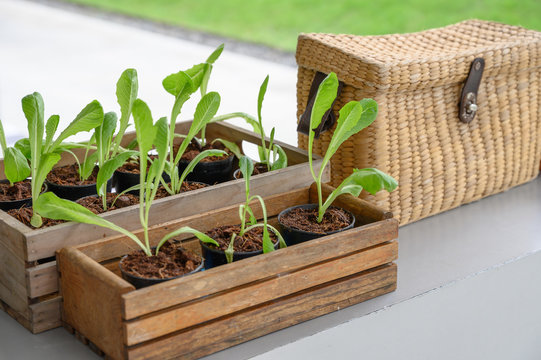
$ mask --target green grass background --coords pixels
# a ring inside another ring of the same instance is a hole
[[[68,0],[76,3],[94,6],[103,9],[149,19],[246,41],[264,44],[276,48],[294,52],[298,34],[302,32],[318,32],[343,33],[363,35],[411,32],[455,23],[465,19],[476,18],[498,21],[514,25],[519,25],[532,29],[541,30],[541,0],[353,0],[337,0],[331,1],[307,0],[115,0]]]

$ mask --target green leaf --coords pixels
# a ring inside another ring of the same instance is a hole
[[[270,235],[266,226],[263,226],[263,249],[263,253],[268,253],[274,251],[274,246],[270,238]]]
[[[313,107],[312,109],[310,123],[310,127],[313,131],[319,126],[322,120],[323,116],[331,107],[337,95],[338,87],[338,80],[336,74],[332,71],[321,83],[318,89]]]
[[[167,122],[167,118],[163,117],[158,120],[154,126],[156,130],[156,133],[154,142],[154,146],[158,154],[158,158],[166,160],[168,148],[169,132],[168,124]]]
[[[80,170],[80,174],[81,178],[86,179],[90,176],[98,160],[98,154],[97,152],[93,152],[93,153],[86,157],[85,161],[81,164]]]
[[[215,49],[211,55],[207,58],[206,63],[213,64],[219,57],[223,51],[224,47],[224,44],[221,44]]]
[[[220,150],[205,150],[201,152],[192,160],[190,162],[185,169],[182,174],[180,178],[179,185],[180,186],[189,173],[191,173],[195,167],[203,158],[213,156],[225,156],[229,155],[224,151]]]
[[[31,171],[29,166],[28,161],[21,151],[13,147],[8,147],[10,148],[6,148],[4,156],[4,170],[6,177],[10,182],[12,184],[16,182],[21,181],[25,179],[30,175]]]
[[[36,92],[26,96],[22,100],[22,105],[23,111],[27,120],[28,131],[30,142],[31,164],[34,173],[36,171],[38,167],[42,150],[42,145],[44,130],[44,106],[42,96]]]
[[[288,167],[287,166],[287,156],[285,152],[282,148],[282,147],[276,144],[273,146],[274,150],[272,150],[278,154],[278,158],[277,159],[272,165],[270,170],[276,170],[284,168]]]
[[[158,244],[156,250],[157,254],[163,244],[170,239],[180,235],[184,233],[189,233],[193,235],[198,238],[201,242],[212,244],[216,246],[220,246],[215,240],[211,238],[207,235],[199,231],[187,226],[185,226],[167,234],[162,238]]]
[[[183,71],[178,72],[170,75],[163,79],[162,85],[166,91],[176,97],[183,93],[191,94],[195,91],[193,82],[189,74]]]
[[[190,76],[190,77],[193,82],[192,93],[196,91],[200,87],[204,80],[205,76],[206,73],[210,71],[211,67],[212,66],[208,63],[203,63],[195,65],[193,67],[185,71],[186,74]]]
[[[120,107],[121,111],[120,129],[126,129],[128,124],[134,101],[137,99],[138,91],[138,80],[137,71],[134,69],[126,69],[121,75],[116,85],[116,91],[117,101]]]
[[[242,156],[239,160],[239,168],[246,182],[249,183],[251,175],[252,175],[254,169],[254,165],[252,160],[246,156]]]
[[[58,162],[61,158],[60,154],[56,153],[46,153],[41,156],[40,165],[38,169],[34,180],[37,188],[41,189],[42,186],[45,180],[47,175]]]
[[[364,189],[374,195],[381,190],[393,191],[398,185],[397,181],[391,176],[375,168],[367,168],[365,169],[354,169],[352,174],[345,178],[342,182],[329,196],[319,211],[318,221],[322,220],[323,215],[327,209],[337,197],[343,194],[350,194],[356,197],[360,195],[361,191]]]
[[[237,235],[236,233],[233,233],[231,237],[231,239],[227,249],[225,250],[225,254],[227,263],[231,263],[233,262],[234,248],[234,242]]]
[[[212,142],[213,145],[215,142],[219,142],[221,143],[228,149],[239,159],[243,156],[239,147],[236,143],[224,139],[218,138],[214,139]]]
[[[132,233],[106,220],[80,205],[72,201],[58,198],[53,192],[47,192],[39,197],[34,204],[34,208],[43,216],[50,219],[71,221],[95,225],[116,231],[130,238],[140,246],[146,253],[146,248],[136,236]]]
[[[141,158],[145,158],[147,154],[151,149],[155,139],[156,133],[156,129],[154,126],[152,116],[149,108],[145,102],[139,99],[134,102],[133,109],[133,115],[135,124],[137,140],[139,147]],[[141,162],[142,164],[145,162]]]
[[[104,154],[109,151],[114,132],[115,132],[118,119],[116,112],[109,112],[104,115],[104,119],[102,125],[99,126],[96,130],[96,134],[99,133],[102,140],[99,140],[103,143],[104,149],[103,147]],[[96,137],[96,141],[98,141],[98,134]],[[98,128],[101,129],[98,131]]]
[[[80,132],[89,131],[93,129],[102,124],[104,117],[103,109],[100,103],[96,100],[94,100],[85,107],[68,126],[64,131],[63,130],[51,147],[52,151],[63,141],[67,138]]]
[[[124,134],[129,125],[129,121],[132,111],[134,101],[137,99],[138,89],[138,82],[137,71],[134,69],[126,69],[121,75],[116,85],[116,91],[117,101],[120,107],[121,111],[119,130],[115,138],[114,143],[113,156],[117,152]]]
[[[220,95],[216,92],[210,92],[202,97],[197,106],[194,115],[193,125],[197,131],[194,133],[197,133],[214,117],[217,112],[220,105]]]
[[[7,147],[6,139],[4,130],[2,122],[0,120],[0,144],[2,151],[4,153],[4,157],[5,155]]]
[[[96,187],[100,196],[104,196],[103,191],[104,186],[107,182],[113,175],[116,170],[120,167],[131,157],[139,153],[136,151],[126,151],[116,155],[112,158],[106,161],[100,168],[97,176]]]
[[[377,105],[375,101],[370,99],[365,99],[361,102],[352,101],[348,103],[340,110],[336,128],[331,139],[323,161],[324,167],[338,149],[343,142],[353,135],[370,125],[375,120],[377,113]]]
[[[16,148],[29,160],[31,159],[31,151],[30,142],[28,138],[22,138],[17,141],[14,146]]]
[[[261,115],[262,106],[263,102],[266,92],[269,79],[269,75],[267,75],[267,76],[263,82],[260,87],[258,98],[258,107],[257,107],[259,122],[261,123],[262,116]]]
[[[45,128],[46,132],[45,146],[44,144],[45,150],[46,151],[48,150],[50,145],[52,142],[54,135],[56,132],[59,122],[60,118],[59,115],[53,115],[48,118]]]

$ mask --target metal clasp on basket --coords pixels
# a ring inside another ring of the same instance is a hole
[[[462,122],[467,123],[471,122],[474,118],[478,110],[477,99],[477,93],[481,81],[485,63],[483,58],[477,58],[472,61],[470,71],[463,87],[459,104],[459,117]]]

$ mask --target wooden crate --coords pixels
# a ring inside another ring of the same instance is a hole
[[[111,230],[87,224],[67,223],[43,229],[31,229],[0,210],[0,307],[5,310],[33,333],[37,333],[60,326],[60,298],[58,294],[58,286],[55,253],[60,248],[81,244],[117,234]],[[150,225],[160,224],[179,218],[200,213],[244,201],[244,180],[235,180],[202,189],[157,200],[153,203],[150,219]],[[313,181],[310,175],[306,152],[283,143],[276,142],[282,146],[288,156],[289,164],[287,168],[259,175],[252,178],[251,185],[253,192],[263,195],[269,195],[288,191],[307,186]],[[241,145],[243,141],[259,144],[261,139],[252,132],[224,123],[213,123],[207,127],[207,136],[212,139],[217,138],[229,139]],[[107,213],[101,216],[116,224],[130,230],[138,229],[140,225],[137,205]],[[191,122],[179,122],[176,128],[176,133],[186,133]],[[126,133],[122,144],[127,144],[135,137],[135,133]],[[72,156],[64,156],[58,166],[74,162]],[[314,161],[316,168],[321,166],[321,158]],[[0,174],[4,174],[3,169],[3,161],[0,161]],[[329,180],[328,170],[326,175]]]
[[[360,199],[347,195],[338,199],[335,203],[352,211],[358,220],[355,228],[267,254],[243,260],[138,290],[119,276],[118,258],[135,247],[128,238],[118,237],[60,250],[57,254],[63,303],[62,317],[66,327],[101,353],[113,359],[141,359],[198,358],[266,334],[369,299],[392,291],[396,288],[397,268],[393,262],[398,256],[398,222],[389,214]],[[155,237],[180,226],[188,225],[204,231],[216,226],[238,222],[238,213],[236,205],[203,214],[177,220],[152,230]],[[266,198],[267,210],[275,224],[277,214],[286,207],[316,201],[316,190],[314,186]],[[200,250],[199,242],[190,237],[183,242],[192,249]],[[261,216],[260,208],[255,204],[256,216]],[[330,187],[325,187],[326,194],[330,193]]]

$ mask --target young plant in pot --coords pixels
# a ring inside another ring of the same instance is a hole
[[[0,120],[0,144],[4,157],[4,172],[6,179],[0,181],[0,209],[6,211],[12,209],[16,209],[27,206],[31,204],[31,180],[27,179],[31,172],[28,160],[17,146],[12,147],[8,147],[2,123]]]
[[[47,176],[60,159],[62,153],[71,149],[84,146],[85,145],[64,142],[65,139],[80,132],[89,131],[100,125],[103,120],[103,111],[101,105],[95,100],[88,104],[64,130],[54,139],[59,121],[59,115],[53,115],[44,123],[44,107],[43,100],[40,94],[36,92],[26,96],[22,100],[22,106],[28,125],[29,137],[18,141],[15,145],[30,162],[31,190],[33,204],[39,199],[43,190],[45,180]],[[42,216],[33,208],[24,208],[12,209],[7,213],[26,224],[38,228],[43,225]],[[45,225],[52,225],[56,222],[47,221]]]
[[[257,111],[258,116],[257,120],[252,116],[246,113],[239,112],[227,114],[215,117],[211,122],[220,121],[235,118],[242,118],[253,127],[254,132],[260,135],[261,144],[258,148],[259,162],[255,163],[253,176],[255,175],[287,167],[287,156],[283,149],[278,145],[274,143],[275,128],[271,129],[268,145],[266,141],[266,137],[262,121],[262,106],[269,80],[268,74],[260,87],[258,98]],[[239,179],[243,175],[238,168],[233,175],[235,179]]]
[[[213,184],[230,180],[232,175],[234,158],[240,156],[240,148],[234,143],[221,138],[208,142],[206,136],[206,126],[217,112],[220,100],[219,94],[213,92],[207,93],[207,88],[214,63],[224,50],[221,44],[208,58],[204,63],[198,64],[187,70],[167,76],[162,83],[165,90],[176,98],[175,99],[171,114],[170,130],[172,135],[170,141],[170,168],[178,167],[179,176],[184,172],[191,160],[206,150],[225,150],[227,157],[205,157],[193,170],[188,176],[187,180],[200,182],[208,184]],[[205,120],[197,127],[192,126],[186,136],[180,135],[175,135],[184,139],[178,147],[174,143],[174,133],[175,123],[183,105],[199,88],[201,95],[201,102],[213,103],[213,106],[205,106],[214,113],[209,118],[210,112],[205,115]],[[173,180],[174,175],[171,174],[172,183],[176,183],[177,179]],[[200,138],[195,137],[200,133]]]
[[[295,206],[284,210],[279,214],[278,219],[282,232],[287,244],[291,245],[352,228],[356,220],[352,213],[344,209],[330,206],[334,200],[342,194],[349,194],[358,197],[363,189],[373,194],[383,189],[392,192],[398,185],[394,178],[374,168],[360,169],[354,169],[352,174],[346,178],[342,182],[328,197],[323,203],[321,186],[323,173],[330,160],[342,143],[352,136],[368,126],[375,120],[377,113],[377,103],[371,99],[349,102],[340,109],[336,127],[324,157],[320,171],[316,176],[312,163],[312,153],[315,131],[321,123],[323,115],[331,108],[333,102],[337,95],[338,81],[336,74],[331,72],[319,86],[310,120],[310,129],[308,145],[308,153],[310,170],[316,184],[318,193],[318,204],[310,204]]]
[[[201,257],[171,243],[161,249],[168,240],[183,232],[182,228],[165,235],[160,241],[156,249],[152,248],[149,233],[149,218],[150,210],[158,189],[165,166],[168,144],[168,126],[166,118],[161,118],[154,124],[150,110],[144,101],[137,99],[133,105],[133,115],[135,124],[140,157],[144,158],[153,146],[158,154],[157,159],[151,164],[147,172],[147,162],[140,162],[139,215],[143,231],[143,239],[139,239],[137,235],[106,220],[80,205],[76,203],[62,199],[51,193],[47,193],[38,199],[35,205],[40,213],[50,218],[92,224],[114,230],[128,237],[136,243],[141,249],[125,256],[119,264],[124,278],[138,288],[172,279],[201,270],[203,266],[203,261]]]
[[[239,161],[239,167],[243,174],[245,181],[245,189],[246,199],[245,203],[239,206],[239,211],[240,225],[228,225],[215,228],[203,233],[189,227],[185,227],[179,230],[178,234],[182,232],[187,233],[191,233],[199,239],[203,250],[203,254],[206,269],[257,255],[274,251],[277,246],[285,247],[286,245],[279,231],[267,222],[267,214],[265,205],[263,199],[258,195],[250,196],[250,178],[253,171],[253,162],[248,157],[242,156]],[[258,223],[250,206],[250,202],[257,199],[261,205],[263,216],[263,223]],[[272,234],[268,231],[271,230]]]

